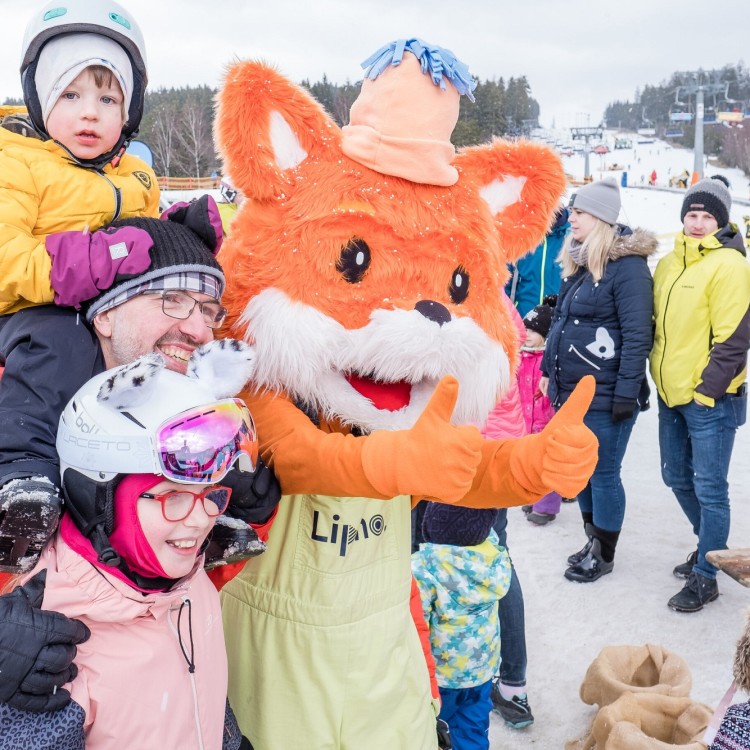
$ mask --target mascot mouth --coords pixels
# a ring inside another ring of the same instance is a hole
[[[397,411],[409,405],[411,398],[412,385],[406,381],[399,381],[392,383],[387,383],[358,375],[351,373],[344,375],[347,382],[361,395],[371,401],[378,410]]]

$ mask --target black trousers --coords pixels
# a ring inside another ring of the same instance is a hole
[[[45,305],[25,309],[10,315],[0,316],[0,363],[5,367],[0,384],[0,486],[13,478],[35,475],[47,476],[56,486],[60,486],[59,467],[55,444],[59,418],[68,401],[87,380],[104,369],[103,357],[95,334],[75,310]]]

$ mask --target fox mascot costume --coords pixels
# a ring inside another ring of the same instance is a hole
[[[245,394],[257,423],[263,457],[275,470],[284,492],[264,556],[249,562],[222,592],[230,671],[230,698],[243,731],[258,750],[304,748],[423,750],[436,747],[436,705],[410,607],[410,508],[423,497],[482,508],[530,503],[553,489],[572,497],[584,486],[596,463],[596,439],[581,422],[593,392],[593,381],[583,383],[542,433],[518,440],[486,441],[477,429],[508,386],[516,361],[515,327],[501,298],[506,264],[536,245],[545,234],[565,185],[561,164],[551,151],[531,143],[498,141],[456,153],[448,138],[457,122],[460,92],[470,95],[474,84],[465,68],[449,51],[412,39],[389,44],[367,61],[367,75],[347,126],[341,130],[308,93],[262,63],[240,62],[229,69],[218,103],[216,135],[228,175],[245,196],[220,257],[230,283],[226,296],[231,332],[255,346],[255,392]]]

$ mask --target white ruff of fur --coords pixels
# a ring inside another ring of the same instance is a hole
[[[412,426],[422,412],[440,379],[447,375],[454,375],[460,383],[458,400],[453,416],[453,423],[481,425],[502,394],[506,392],[510,382],[509,361],[501,345],[492,339],[470,318],[456,318],[440,327],[416,311],[376,309],[364,328],[350,330],[312,307],[291,300],[278,289],[266,289],[249,302],[238,323],[246,340],[254,344],[256,351],[254,381],[273,390],[282,390],[322,411],[326,417],[337,417],[346,423],[370,431],[377,429],[404,429]],[[343,376],[352,373],[386,383],[404,381],[412,384],[410,404],[397,411],[380,410],[351,386]]]

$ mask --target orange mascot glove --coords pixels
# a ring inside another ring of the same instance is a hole
[[[477,427],[453,426],[450,422],[458,394],[458,381],[452,377],[446,377],[441,380],[422,414],[411,429],[396,431],[376,431],[368,436],[362,452],[362,468],[369,482],[385,496],[410,495],[438,497],[444,502],[453,503],[464,497],[470,488],[482,457],[483,439]]]
[[[521,485],[541,496],[553,490],[565,497],[575,497],[586,485],[597,464],[598,456],[598,439],[582,422],[594,395],[595,383],[593,376],[587,375],[578,384],[566,402],[540,433],[519,439],[511,454],[510,467],[513,474]]]

